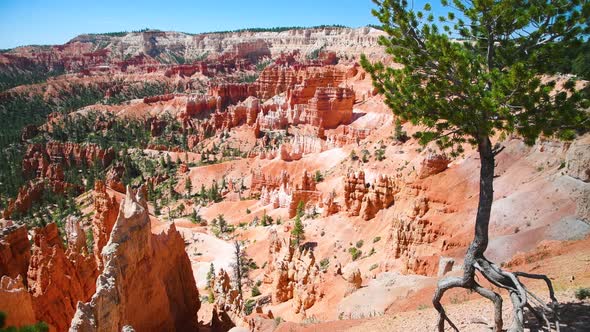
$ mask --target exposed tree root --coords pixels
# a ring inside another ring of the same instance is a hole
[[[463,277],[449,277],[441,279],[438,284],[433,300],[434,308],[439,312],[438,331],[444,332],[445,320],[456,331],[460,331],[447,315],[440,301],[447,290],[454,288],[463,288],[472,290],[491,301],[494,305],[494,312],[495,332],[501,332],[503,327],[502,310],[502,297],[497,293],[478,284],[475,279],[476,270],[493,285],[508,291],[513,307],[513,321],[509,332],[524,332],[524,308],[532,313],[541,325],[545,325],[550,332],[552,325],[549,318],[553,321],[555,329],[559,332],[559,322],[557,308],[557,302],[551,282],[547,276],[522,272],[512,272],[504,271],[481,255],[471,258],[468,253],[465,262]],[[520,281],[519,277],[544,280],[548,288],[551,302],[548,306],[543,300],[526,288],[524,284]]]

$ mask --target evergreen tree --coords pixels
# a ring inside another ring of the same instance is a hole
[[[219,229],[220,232],[223,233],[227,232],[227,223],[223,215],[221,214],[219,214],[217,218],[217,225]]]
[[[210,265],[210,267],[206,277],[207,285],[207,289],[213,288],[213,286],[215,275],[215,268],[213,262],[211,262]]]
[[[300,217],[299,218],[303,217],[304,213],[305,205],[304,201],[299,201],[296,211],[296,216]]]
[[[428,3],[423,10],[416,10],[405,0],[374,0],[378,7],[373,13],[380,21],[387,36],[380,37],[379,42],[401,67],[389,68],[381,62],[372,63],[363,55],[360,63],[371,76],[377,91],[385,96],[385,102],[400,119],[421,127],[416,136],[423,145],[433,141],[442,149],[450,149],[452,155],[462,154],[464,143],[476,146],[480,159],[480,193],[475,225],[475,236],[467,251],[463,265],[463,277],[447,277],[440,281],[433,300],[434,307],[439,313],[438,330],[442,332],[446,321],[457,330],[446,314],[440,302],[444,293],[451,288],[460,287],[470,289],[495,303],[495,331],[502,331],[501,296],[495,292],[480,285],[475,278],[475,271],[479,272],[496,286],[508,290],[513,304],[513,329],[520,331],[524,330],[523,309],[526,305],[538,317],[545,317],[544,310],[532,307],[527,301],[529,295],[518,277],[544,279],[551,289],[551,283],[547,277],[503,270],[484,256],[489,240],[488,232],[493,196],[495,158],[503,149],[500,142],[492,143],[496,134],[521,136],[527,144],[533,144],[539,136],[571,139],[578,133],[588,131],[590,124],[586,110],[590,105],[588,98],[588,87],[576,91],[576,77],[568,78],[563,86],[557,91],[555,78],[541,79],[541,75],[551,66],[556,55],[586,39],[590,29],[588,22],[590,2],[575,0],[534,1],[442,0],[442,7],[449,10],[435,18]],[[550,292],[554,306],[557,302]]]
[[[187,177],[186,182],[185,180],[185,185],[186,197],[190,197],[192,189],[192,182],[190,178],[191,177]]]
[[[294,225],[292,230],[291,232],[291,236],[296,247],[300,247],[301,241],[305,239],[304,228],[304,227],[301,220],[301,215],[297,214],[294,221]]]

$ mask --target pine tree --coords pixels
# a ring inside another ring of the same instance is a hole
[[[213,288],[214,284],[213,286],[215,275],[215,268],[213,262],[211,262],[210,265],[210,267],[206,277],[207,285],[206,289]]]
[[[571,139],[578,133],[589,131],[590,124],[587,109],[590,105],[588,98],[589,86],[577,91],[575,77],[568,78],[561,89],[557,91],[555,78],[540,79],[558,61],[563,61],[557,55],[586,39],[590,30],[588,22],[590,2],[575,0],[532,1],[442,0],[442,7],[449,11],[435,16],[429,3],[421,10],[416,10],[405,0],[374,0],[378,8],[372,12],[381,21],[383,30],[389,35],[380,37],[379,42],[400,66],[394,68],[388,67],[381,62],[371,63],[363,54],[360,65],[370,74],[377,91],[385,96],[385,102],[402,121],[409,121],[420,129],[415,136],[423,145],[433,141],[442,149],[449,149],[453,157],[464,152],[464,143],[477,147],[480,163],[480,193],[475,225],[475,234],[464,259],[462,277],[446,277],[439,282],[433,301],[434,307],[439,313],[438,330],[442,332],[446,321],[457,330],[439,301],[447,290],[457,287],[471,289],[495,303],[495,331],[502,331],[501,295],[480,285],[475,278],[475,271],[479,272],[496,286],[509,291],[513,305],[513,329],[520,332],[524,329],[523,310],[525,306],[538,317],[546,318],[544,310],[534,309],[527,300],[530,290],[526,290],[518,277],[544,279],[550,288],[553,305],[557,302],[553,296],[551,283],[546,276],[504,271],[484,256],[489,240],[488,232],[492,205],[495,158],[503,149],[500,142],[492,143],[497,135],[518,135],[528,144],[533,144],[539,136]]]
[[[291,236],[296,247],[300,247],[301,241],[305,239],[304,228],[303,224],[302,223],[301,218],[299,214],[297,214],[294,221],[294,225],[293,228],[291,232]]]
[[[296,216],[300,217],[299,218],[303,217],[304,213],[305,205],[304,201],[299,201],[296,211]]]
[[[192,190],[192,182],[190,178],[191,177],[187,177],[187,178],[185,182],[185,187],[186,197],[190,197]]]

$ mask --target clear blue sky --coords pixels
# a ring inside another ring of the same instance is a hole
[[[309,26],[325,24],[340,24],[355,27],[379,23],[370,13],[374,5],[370,0],[229,0],[175,0],[161,1],[147,0],[141,1],[129,0],[0,0],[0,49],[32,44],[62,44],[79,34],[138,30],[144,28],[179,31],[195,33],[210,31],[229,30],[252,27]]]

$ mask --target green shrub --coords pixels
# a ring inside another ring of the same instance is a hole
[[[362,254],[362,251],[358,249],[355,247],[350,247],[348,250],[351,256],[353,261],[357,260]]]
[[[360,240],[356,242],[356,247],[360,249],[364,244],[364,241],[362,240]]]
[[[320,270],[322,271],[326,271],[329,266],[329,258],[325,258],[320,261]]]
[[[379,242],[381,239],[381,238],[382,237],[378,236],[373,239],[373,243]]]
[[[575,297],[579,300],[583,300],[587,298],[590,298],[590,288],[578,288],[575,292]]]
[[[257,285],[255,285],[251,290],[251,296],[254,297],[259,296],[261,293]]]
[[[323,181],[324,179],[324,178],[321,172],[319,171],[321,170],[317,170],[315,173],[314,178],[315,182],[318,183]]]
[[[251,314],[253,310],[256,303],[257,302],[253,299],[249,299],[245,301],[244,306],[244,313],[247,315]]]

